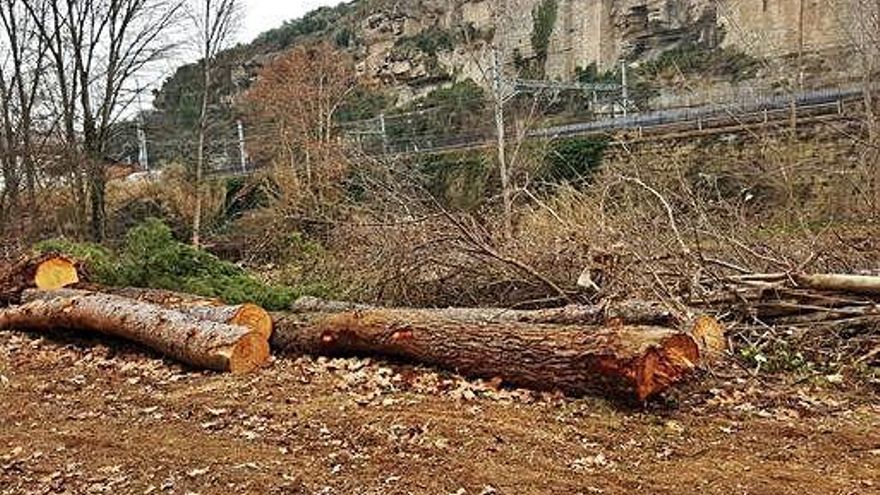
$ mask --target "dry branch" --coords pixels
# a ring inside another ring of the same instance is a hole
[[[29,303],[0,310],[0,329],[10,329],[42,331],[59,328],[92,331],[123,338],[141,344],[162,354],[195,367],[236,372],[247,372],[266,362],[270,353],[267,342],[262,335],[247,328],[209,321],[156,305],[109,294],[83,293],[66,297],[36,297]]]
[[[880,276],[857,275],[835,274],[816,274],[812,275],[802,274],[792,276],[796,283],[801,286],[817,290],[842,292],[855,294],[876,295],[880,295]]]

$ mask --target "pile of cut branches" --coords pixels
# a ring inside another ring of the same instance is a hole
[[[692,307],[713,313],[722,319],[737,322],[743,331],[756,335],[766,335],[776,330],[783,330],[803,343],[800,347],[810,347],[819,354],[835,356],[848,355],[851,362],[871,364],[880,358],[880,276],[872,274],[815,274],[781,273],[741,274],[704,282],[711,289],[689,302]]]

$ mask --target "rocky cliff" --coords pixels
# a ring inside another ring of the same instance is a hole
[[[674,60],[720,52],[723,57],[792,59],[791,55],[826,53],[812,70],[813,74],[837,74],[846,63],[839,57],[828,57],[827,52],[844,45],[849,36],[839,26],[858,13],[842,6],[856,4],[854,0],[823,2],[815,0],[354,0],[332,8],[324,7],[261,35],[249,45],[240,46],[224,55],[230,68],[225,94],[233,94],[241,89],[267,59],[297,44],[323,38],[352,53],[363,76],[382,82],[399,105],[444,86],[469,79],[484,87],[490,86],[495,46],[501,52],[506,76],[571,81],[584,72],[593,75],[618,68],[620,61],[650,65],[679,51]],[[191,103],[186,94],[198,83],[192,78],[193,66],[184,66],[157,92],[156,108],[187,114],[180,109]],[[725,63],[730,82],[754,76],[747,63]],[[774,69],[792,79],[792,71],[777,63],[761,66]],[[704,68],[691,64],[699,79]],[[654,82],[656,70],[647,76]],[[706,85],[719,86],[710,80]]]
[[[492,46],[500,47],[508,70],[530,68],[532,74],[558,80],[571,80],[579,70],[593,66],[600,71],[612,68],[621,60],[637,61],[655,58],[665,51],[686,45],[710,49],[723,46],[754,57],[775,57],[830,49],[842,44],[839,3],[808,0],[363,0],[370,5],[369,14],[355,20],[351,47],[357,53],[361,72],[398,88],[404,96],[416,96],[444,82],[470,78],[483,83],[493,62]]]

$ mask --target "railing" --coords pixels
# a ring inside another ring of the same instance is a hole
[[[679,106],[590,121],[584,121],[535,129],[525,134],[528,139],[544,139],[606,133],[629,129],[638,129],[640,133],[654,130],[656,134],[680,132],[680,126],[689,124],[699,130],[722,127],[731,123],[744,122],[777,121],[788,116],[785,112],[823,114],[842,113],[842,103],[861,97],[865,91],[859,84],[833,88],[826,88],[791,94],[774,94],[770,89],[740,88],[730,91],[713,93],[718,98],[730,97],[736,100],[698,105]],[[358,139],[357,133],[348,136],[348,142],[359,147],[366,153],[376,155],[393,155],[434,154],[464,150],[486,148],[495,145],[493,128],[482,128],[464,134],[424,136],[398,136],[387,142],[376,136],[366,140]],[[208,174],[214,176],[246,175],[262,168],[256,165],[243,170],[239,167],[211,170]],[[872,90],[880,89],[879,83],[872,85]],[[683,103],[690,100],[684,99],[678,102]]]

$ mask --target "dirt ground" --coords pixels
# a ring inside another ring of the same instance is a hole
[[[46,337],[14,332],[0,334],[0,494],[407,494],[848,494],[880,493],[880,403],[876,394],[823,380],[762,382],[731,365],[701,377],[668,398],[642,407],[593,399],[573,399],[512,389],[494,389],[488,384],[430,370],[370,360],[277,357],[268,368],[246,376],[194,372],[122,343],[57,334]]]

